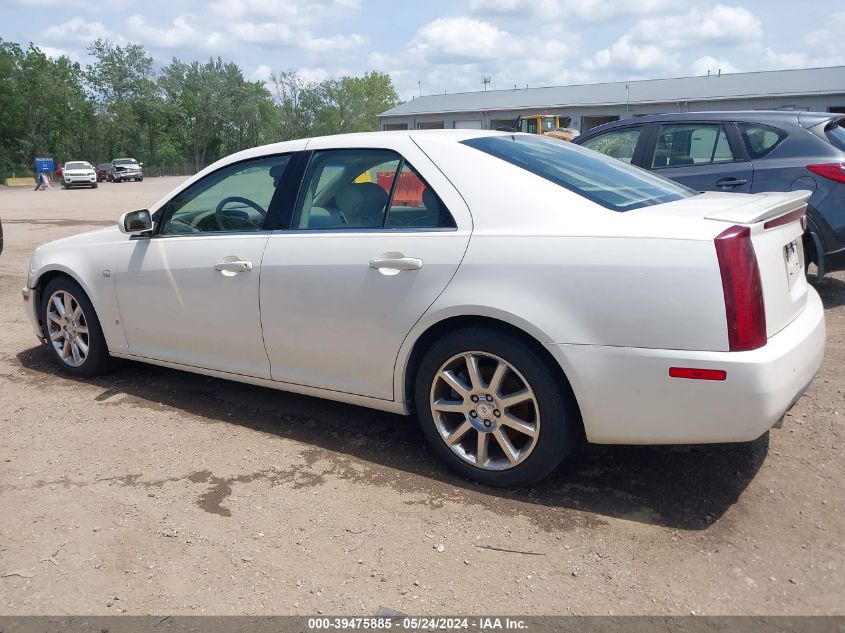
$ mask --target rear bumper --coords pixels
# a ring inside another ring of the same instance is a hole
[[[805,309],[791,324],[769,339],[765,347],[747,352],[706,352],[578,345],[547,345],[567,373],[579,404],[588,440],[595,443],[638,444],[684,444],[749,441],[757,438],[778,422],[805,391],[821,364],[825,345],[824,310],[818,294],[810,288]],[[685,367],[726,370],[728,377],[723,381],[712,381],[669,378],[669,367]]]

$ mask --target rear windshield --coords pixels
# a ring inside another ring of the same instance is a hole
[[[462,141],[467,145],[524,169],[611,210],[622,212],[648,206],[681,200],[698,194],[691,189],[652,173],[567,142],[536,135],[515,135],[511,136],[487,136]]]
[[[839,149],[845,151],[845,118],[843,118],[830,124],[825,131],[827,137],[832,144]]]

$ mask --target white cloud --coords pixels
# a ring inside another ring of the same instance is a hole
[[[311,68],[299,68],[296,72],[305,83],[316,83],[321,82],[331,77],[343,74],[337,72],[333,73],[324,68],[318,67]]]
[[[294,25],[312,25],[320,23],[328,19],[346,17],[360,8],[360,0],[300,0],[296,2],[273,2],[265,0],[216,0],[210,4],[210,11],[226,20],[248,20],[252,18],[263,18]]]
[[[845,57],[845,43],[842,36],[845,31],[845,12],[837,12],[823,18],[823,27],[808,34],[804,39],[808,46],[821,51],[825,54],[834,57]]]
[[[265,83],[269,81],[273,72],[273,70],[267,65],[261,64],[250,74],[249,78],[253,81],[260,81]]]
[[[93,8],[91,3],[86,0],[12,0],[12,3],[23,6],[38,8],[58,9],[73,8]]]
[[[344,35],[336,35],[328,37],[313,37],[308,33],[302,40],[301,48],[309,52],[319,54],[337,53],[354,49],[359,48],[367,44],[367,38],[358,34]]]
[[[64,23],[53,25],[43,30],[40,34],[40,38],[46,42],[70,44],[88,44],[99,38],[108,39],[115,41],[122,39],[110,32],[102,23],[97,21],[91,22],[78,17],[74,17]]]
[[[586,61],[584,65],[589,71],[607,71],[614,75],[657,76],[661,74],[677,72],[681,67],[676,55],[671,54],[659,47],[651,44],[636,44],[629,33],[619,38],[611,47],[599,50],[594,54],[593,58]]]
[[[732,7],[719,4],[707,9],[694,7],[686,14],[655,18],[641,19],[630,32],[632,42],[652,44],[663,48],[677,50],[705,46],[732,46],[760,41],[763,34],[761,21],[752,13],[743,7]]]
[[[216,51],[227,47],[227,41],[220,32],[206,29],[199,21],[197,17],[191,14],[185,14],[175,17],[170,24],[164,27],[152,24],[144,16],[136,14],[128,18],[127,25],[131,34],[143,44],[161,48],[170,49],[191,48],[196,47],[206,50]]]
[[[48,46],[39,46],[38,47],[44,55],[50,58],[54,59],[58,59],[64,56],[70,57],[69,52],[64,49]]]
[[[229,25],[228,30],[232,40],[253,44],[257,44],[271,48],[298,48],[306,52],[317,56],[335,54],[359,48],[367,44],[367,38],[359,34],[341,35],[336,35],[325,37],[315,37],[309,30],[295,29],[284,23],[278,22],[236,22]]]
[[[437,19],[425,25],[418,30],[410,46],[411,54],[433,63],[451,63],[498,59],[521,53],[522,47],[518,39],[491,23],[463,16]]]
[[[725,73],[732,73],[739,72],[738,68],[732,64],[729,60],[723,58],[719,59],[706,55],[693,61],[690,68],[693,75],[705,75],[709,72],[714,75],[720,72]]]
[[[565,20],[573,16],[588,22],[598,22],[623,17],[656,14],[676,6],[683,6],[683,0],[643,0],[627,1],[595,0],[470,0],[470,10],[479,15],[499,15],[511,18],[554,20]]]

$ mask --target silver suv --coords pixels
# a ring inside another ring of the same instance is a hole
[[[138,163],[137,159],[131,158],[118,158],[112,160],[109,177],[112,182],[120,182],[130,180],[139,181],[143,181],[142,163]]]

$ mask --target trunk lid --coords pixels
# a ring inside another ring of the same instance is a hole
[[[808,191],[764,193],[738,197],[734,204],[716,204],[703,218],[721,223],[726,227],[734,225],[750,227],[751,239],[759,268],[765,313],[767,338],[775,335],[795,319],[806,305],[808,286],[804,272],[804,257],[802,237],[804,232],[803,218],[806,212],[807,201],[812,193]]]

